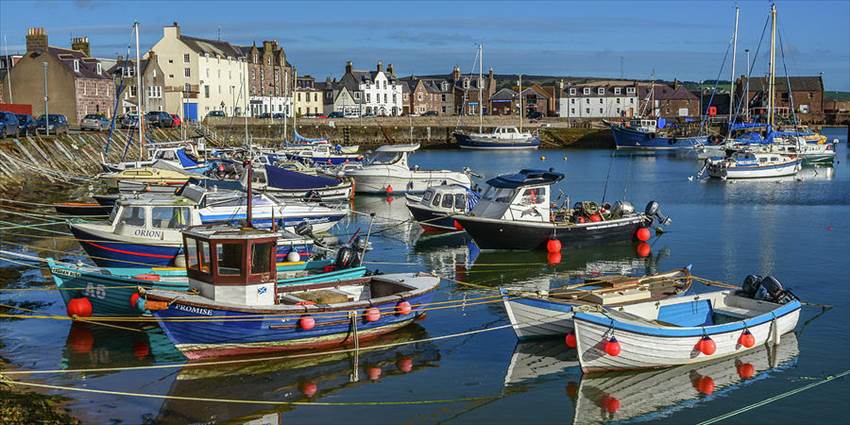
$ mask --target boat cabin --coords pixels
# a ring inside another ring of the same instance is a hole
[[[468,212],[477,203],[479,198],[478,194],[460,185],[441,185],[428,188],[424,193],[419,203],[423,206],[431,210],[443,212],[450,214],[463,214]]]
[[[191,227],[183,232],[183,242],[186,265],[190,288],[197,290],[200,295],[217,302],[254,306],[276,305],[276,245],[279,234],[252,228],[235,228],[223,225]]]
[[[734,165],[735,166],[765,166],[785,162],[787,161],[780,155],[776,153],[759,153],[746,150],[748,151],[735,151],[730,158]]]
[[[640,132],[647,133],[653,133],[657,131],[657,120],[653,119],[637,118],[630,121],[630,127],[635,130]]]
[[[494,128],[492,135],[487,136],[502,139],[514,139],[524,137],[528,137],[531,135],[527,133],[521,133],[517,127],[511,126],[503,126]]]
[[[524,169],[518,173],[498,176],[487,181],[488,187],[484,192],[476,206],[472,210],[471,215],[479,217],[517,221],[550,222],[550,206],[551,186],[564,178],[564,174],[551,171]]]
[[[396,166],[408,168],[408,155],[413,152],[419,149],[420,145],[417,143],[415,144],[385,145],[378,148],[370,155],[364,166]]]
[[[185,200],[179,200],[160,198],[126,198],[117,201],[109,217],[113,232],[117,234],[131,236],[140,238],[165,241],[173,239],[175,232],[193,225],[201,224],[201,217],[194,204]],[[180,241],[177,238],[174,242]]]

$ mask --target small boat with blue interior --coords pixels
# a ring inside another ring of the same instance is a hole
[[[146,309],[151,311],[174,344],[189,359],[284,350],[332,348],[378,337],[410,324],[423,313],[423,305],[429,302],[440,281],[438,277],[423,273],[405,273],[367,276],[345,281],[277,287],[273,253],[277,235],[253,228],[234,229],[218,226],[193,227],[184,231],[185,253],[191,291],[187,293],[154,289],[140,291]]]
[[[551,251],[560,251],[561,246],[579,247],[592,244],[631,240],[635,238],[646,240],[650,236],[648,228],[657,217],[662,225],[669,223],[669,219],[661,215],[659,204],[654,201],[649,202],[643,213],[636,212],[633,206],[625,201],[618,201],[612,206],[606,203],[600,205],[592,201],[581,201],[570,207],[569,196],[560,207],[551,207],[552,186],[563,179],[565,175],[551,170],[524,169],[515,174],[500,175],[487,181],[489,186],[470,213],[452,216],[474,240],[480,249],[500,249],[533,250],[545,247]],[[550,241],[557,242],[555,250],[549,247]]]
[[[785,290],[775,278],[750,275],[746,278],[740,290],[729,289],[690,296],[686,296],[628,304],[615,308],[577,307],[573,315],[579,362],[583,372],[610,371],[661,368],[705,362],[743,353],[763,344],[779,345],[782,335],[794,331],[799,318],[801,303],[790,291]]]
[[[461,230],[452,216],[467,213],[473,209],[480,197],[478,193],[468,188],[458,185],[441,185],[428,188],[420,198],[411,194],[406,195],[406,205],[415,221],[426,231],[456,231]]]
[[[391,193],[418,193],[426,191],[429,187],[456,184],[465,187],[471,187],[470,171],[466,170],[462,172],[447,170],[425,170],[415,166],[411,168],[408,164],[408,156],[420,148],[420,144],[385,145],[378,148],[371,154],[362,167],[352,168],[345,171],[344,176],[352,178],[355,182],[355,190],[359,193],[386,194]]]
[[[290,170],[272,165],[266,165],[253,170],[252,183],[255,190],[266,192],[284,199],[297,199],[315,201],[337,201],[350,199],[353,193],[353,188],[350,179],[338,178],[326,176],[304,174],[302,172]],[[247,173],[243,173],[242,184],[247,187]]]
[[[128,161],[113,163],[101,162],[102,170],[107,173],[118,172],[129,169],[150,167],[157,163],[170,165],[175,168],[190,172],[199,172],[205,169],[207,164],[202,156],[198,152],[204,150],[204,145],[202,140],[188,140],[184,141],[151,143],[146,145],[149,160],[137,161]]]
[[[705,160],[704,167],[710,177],[725,179],[743,179],[766,178],[789,176],[797,174],[802,169],[802,159],[796,156],[787,156],[776,153],[763,153],[750,150],[727,151],[727,157],[715,159],[711,158]]]

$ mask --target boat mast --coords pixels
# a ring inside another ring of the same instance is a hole
[[[286,142],[287,134],[287,124],[289,113],[289,104],[284,100],[283,127],[283,132],[284,142]],[[287,91],[290,91],[290,99],[292,95],[292,92],[289,85],[288,74],[285,70],[285,65],[284,67],[284,99],[286,99]]]
[[[294,138],[294,134],[298,133],[297,132],[297,113],[295,109],[293,104],[293,140]],[[293,87],[297,87],[297,69],[293,69]]]
[[[519,105],[520,109],[519,122],[519,129],[520,133],[522,133],[523,127],[523,114],[524,110],[523,107],[522,84],[522,74],[519,74],[519,82],[518,80],[519,88]]]
[[[144,123],[144,112],[142,104],[143,93],[142,78],[140,70],[140,59],[139,36],[139,23],[137,20],[134,24],[136,51],[136,60],[135,69],[137,80],[137,98],[138,124],[139,150],[139,159],[140,161],[144,159],[144,155],[143,151],[144,145],[143,131]]]
[[[483,133],[483,44],[479,44],[479,74],[478,87],[479,95],[478,99],[479,119],[479,133]]]
[[[737,44],[737,40],[739,24],[739,7],[736,5],[735,14],[735,23],[733,37],[732,63],[731,70],[731,77],[730,98],[728,120],[728,136],[731,136],[732,126],[732,120],[734,108],[735,84],[735,77]]]
[[[768,118],[767,123],[771,131],[773,128],[774,123],[775,85],[775,48],[776,26],[776,9],[775,4],[771,4],[771,35],[769,77],[768,92]]]
[[[9,99],[9,103],[14,103],[12,94],[11,75],[11,71],[12,67],[11,58],[8,53],[8,44],[5,33],[4,36],[4,46],[6,59],[6,66],[8,70],[7,75],[10,77],[6,78],[7,82],[8,91]]]
[[[751,70],[749,49],[745,49],[746,54],[747,58],[747,70],[745,86],[744,93],[744,117],[745,121],[749,122],[749,81],[751,73]]]

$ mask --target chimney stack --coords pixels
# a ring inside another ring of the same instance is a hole
[[[346,74],[350,74],[351,73],[353,68],[352,61],[348,60],[346,64],[345,69]]]
[[[387,73],[391,75],[395,75],[394,72],[393,66],[390,62],[387,67]]]
[[[46,52],[48,48],[48,37],[46,31],[41,27],[34,27],[27,30],[26,43],[26,48],[27,52]]]
[[[382,60],[377,62],[377,68],[376,66],[377,72],[382,72],[383,68]]]
[[[180,29],[178,24],[175,20],[171,26],[165,26],[163,30],[164,37],[169,38],[175,38],[175,39],[180,37]]]
[[[71,49],[82,52],[86,57],[91,57],[90,46],[89,41],[87,37],[74,37],[71,41]]]
[[[460,79],[460,74],[461,76],[460,69],[457,65],[455,65],[452,71],[452,80],[455,81],[461,80]]]

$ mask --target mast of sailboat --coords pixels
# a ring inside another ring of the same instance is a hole
[[[12,94],[11,75],[10,77],[12,66],[12,62],[11,58],[8,53],[8,44],[5,33],[4,35],[4,46],[6,59],[6,66],[8,70],[7,72],[8,78],[6,78],[9,98],[9,103],[14,103]]]
[[[297,132],[297,113],[295,109],[293,104],[293,126],[292,124],[293,130],[293,140],[294,138],[294,134],[298,133]],[[293,87],[297,88],[297,69],[293,68]]]
[[[731,137],[732,125],[732,119],[734,111],[735,81],[735,77],[737,40],[739,23],[739,7],[736,5],[735,14],[735,23],[732,41],[733,42],[731,74],[730,98],[728,120],[728,132],[727,137]]]
[[[775,48],[776,26],[776,8],[775,4],[771,4],[771,23],[770,56],[768,92],[768,116],[767,123],[771,131],[774,125],[775,84]]]
[[[139,154],[139,159],[140,161],[144,159],[144,139],[143,135],[144,119],[144,112],[142,102],[143,95],[142,76],[140,70],[140,59],[139,34],[139,23],[137,20],[134,24],[136,51],[136,60],[135,69],[137,80],[137,94],[136,98],[137,102],[138,120]]]
[[[522,133],[523,125],[523,107],[522,84],[522,74],[519,74],[519,78],[518,82],[519,88],[519,105],[520,109],[519,120],[519,129],[520,133]]]
[[[749,81],[751,73],[751,70],[749,49],[745,49],[747,60],[747,69],[745,85],[744,92],[744,117],[745,121],[749,122]]]
[[[284,141],[286,141],[287,135],[287,123],[289,115],[289,104],[286,102],[284,102],[283,127],[283,131]],[[288,77],[288,72],[284,72],[284,98],[285,100],[288,92],[290,99],[292,99],[293,91],[290,90],[289,82]]]
[[[479,133],[483,133],[483,44],[479,44],[479,73],[478,88],[479,94],[478,99],[479,121]]]

